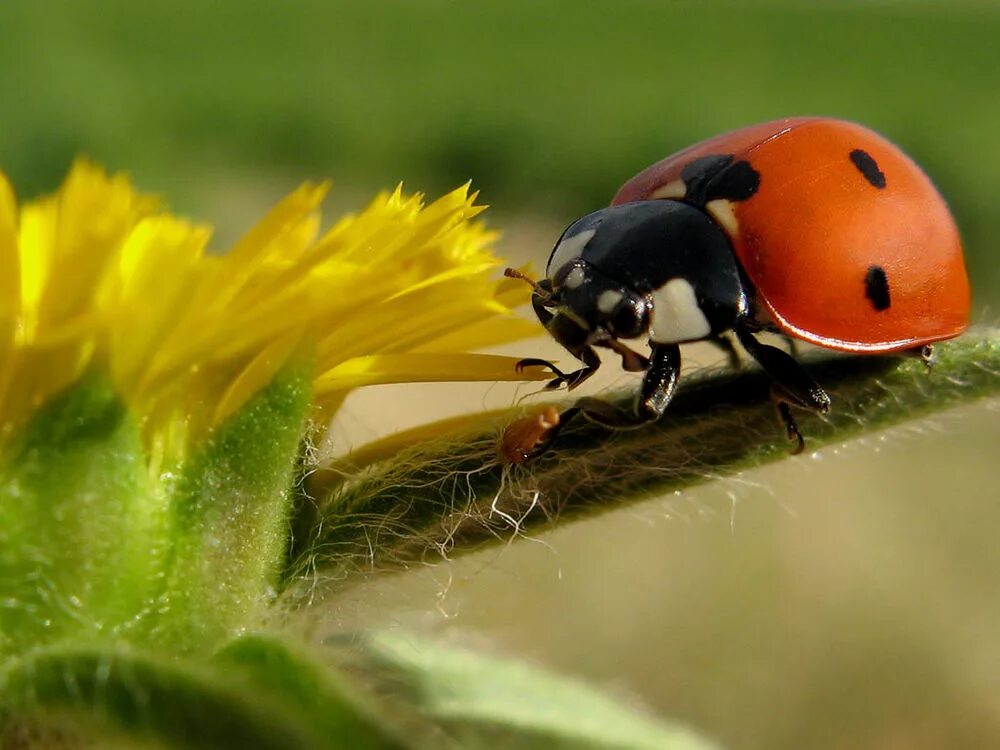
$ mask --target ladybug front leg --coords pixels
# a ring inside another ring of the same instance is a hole
[[[578,410],[590,421],[616,429],[626,429],[635,428],[657,419],[663,414],[673,397],[679,378],[681,366],[680,348],[675,344],[654,344],[645,375],[632,412],[628,412],[600,399],[587,397],[579,399],[573,408]]]
[[[550,295],[552,285],[548,280],[544,280],[537,285],[532,297],[532,306],[538,319],[558,343],[583,363],[584,367],[566,374],[550,361],[538,358],[528,358],[520,360],[515,366],[518,372],[529,366],[540,366],[549,368],[556,376],[546,384],[545,389],[556,389],[564,384],[571,390],[583,382],[597,371],[601,364],[600,358],[591,346],[586,344],[585,333],[567,329],[548,307],[552,303]]]
[[[789,441],[795,443],[793,454],[800,453],[804,447],[804,440],[791,410],[792,405],[822,413],[829,412],[830,398],[823,389],[793,357],[779,348],[760,343],[742,322],[736,325],[735,331],[740,344],[760,365],[767,375],[775,381],[771,391],[771,398],[775,403]]]
[[[549,368],[556,377],[549,381],[544,386],[546,390],[554,390],[565,384],[568,390],[572,390],[591,376],[598,370],[602,362],[592,347],[587,346],[570,352],[584,363],[584,367],[568,373],[562,371],[552,362],[538,358],[527,358],[519,360],[514,367],[519,373],[527,366],[539,366]]]

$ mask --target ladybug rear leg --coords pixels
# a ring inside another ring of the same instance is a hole
[[[798,455],[804,450],[805,442],[791,409],[792,402],[788,397],[787,392],[775,383],[770,390],[771,400],[775,405],[780,420],[785,429],[787,440],[793,444],[792,455]]]
[[[903,351],[903,356],[916,358],[922,361],[928,373],[930,373],[937,361],[936,353],[932,344],[928,344]]]
[[[591,421],[615,429],[626,429],[635,428],[657,419],[663,414],[673,397],[679,378],[681,366],[680,348],[675,344],[654,344],[643,381],[634,406],[631,412],[619,408],[605,401],[595,398],[587,397],[579,399],[573,407]],[[564,416],[563,424],[569,419]]]
[[[820,413],[829,412],[830,399],[826,392],[793,357],[779,348],[759,342],[743,323],[738,323],[735,329],[737,337],[744,348],[760,365],[767,375],[775,381],[771,394],[789,441],[795,443],[793,453],[802,452],[804,441],[790,407],[796,406]]]

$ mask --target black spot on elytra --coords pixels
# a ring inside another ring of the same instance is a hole
[[[860,149],[856,149],[850,152],[849,157],[851,161],[871,185],[879,189],[884,189],[887,184],[885,175],[879,168],[872,156],[865,151]]]
[[[871,265],[868,270],[865,277],[865,295],[871,302],[876,311],[884,311],[891,306],[889,285],[885,270],[881,266],[875,265]]]
[[[701,157],[692,161],[682,169],[681,177],[685,184],[685,193],[684,200],[698,206],[704,206],[707,202],[718,199],[737,201],[747,200],[757,192],[760,182],[760,175],[746,160],[734,161],[734,154],[715,154]]]

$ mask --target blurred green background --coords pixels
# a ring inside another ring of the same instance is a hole
[[[4,0],[0,5],[0,163],[23,196],[54,188],[76,153],[130,172],[143,189],[164,193],[175,209],[219,224],[222,239],[233,237],[271,202],[303,179],[332,176],[335,207],[358,206],[372,191],[404,180],[409,187],[437,193],[471,178],[492,208],[490,222],[506,231],[505,254],[542,263],[562,224],[606,202],[622,181],[652,161],[705,136],[753,122],[795,114],[825,114],[858,120],[890,136],[923,164],[952,204],[966,241],[978,320],[994,320],[1000,285],[996,240],[1000,235],[1000,6],[991,2],[656,2],[652,0],[369,0],[356,2],[205,0]],[[376,584],[334,602],[316,631],[394,623],[493,645],[595,680],[620,694],[697,726],[733,748],[1000,748],[1000,528],[997,411],[983,406],[691,491],[511,547]],[[455,389],[427,386],[418,400],[390,389],[363,394],[344,413],[356,439],[455,407]],[[513,348],[526,356],[557,354],[541,340]],[[483,386],[465,389],[467,410],[484,404]]]
[[[168,193],[174,207],[200,215],[221,189],[262,184],[276,193],[305,176],[330,175],[346,187],[367,191],[401,181],[435,192],[471,179],[502,215],[527,211],[568,219],[606,202],[620,183],[654,159],[714,133],[758,121],[796,114],[826,114],[856,119],[890,136],[923,163],[953,204],[968,242],[979,300],[995,299],[1000,273],[990,250],[1000,230],[995,198],[1000,192],[1000,98],[998,90],[1000,11],[984,2],[694,2],[543,0],[374,0],[370,2],[229,0],[100,0],[6,0],[0,4],[0,93],[3,103],[0,162],[22,192],[30,194],[56,185],[73,155],[84,152],[112,167],[129,169],[141,185]]]

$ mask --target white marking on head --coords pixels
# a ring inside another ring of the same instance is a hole
[[[682,179],[675,179],[661,186],[648,195],[650,199],[682,199],[686,194],[686,186]]]
[[[554,249],[546,269],[547,274],[551,279],[562,267],[581,256],[583,250],[590,240],[596,234],[596,229],[589,229],[562,240]]]
[[[739,227],[737,219],[734,212],[734,205],[731,201],[724,199],[718,199],[709,201],[705,204],[705,209],[726,232],[732,237],[736,237],[739,231]]]
[[[602,292],[597,299],[597,304],[598,310],[606,315],[610,315],[616,308],[623,298],[623,294],[619,291],[609,289]]]
[[[586,281],[586,276],[584,272],[580,267],[577,267],[572,269],[563,281],[563,285],[568,289],[575,289],[582,285]]]
[[[699,340],[707,337],[712,327],[697,302],[694,287],[684,278],[674,278],[651,294],[653,306],[651,319],[650,334],[652,340],[657,343],[674,343]]]

